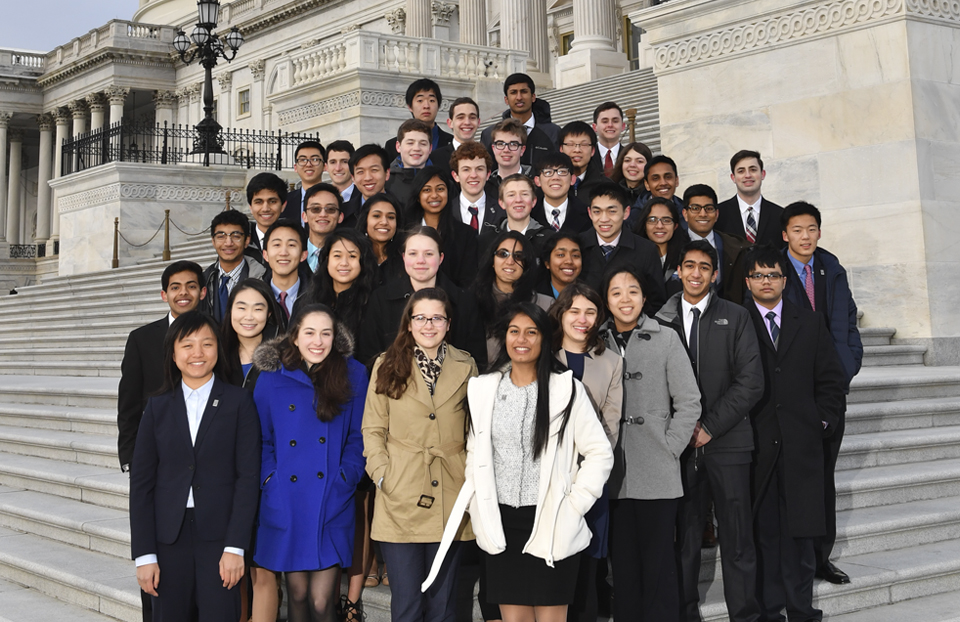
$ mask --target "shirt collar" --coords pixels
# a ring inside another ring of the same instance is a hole
[[[190,388],[182,379],[181,384],[185,399],[189,399],[196,394],[199,398],[200,403],[205,405],[208,400],[211,393],[215,378],[215,376],[211,376],[211,378],[203,385],[195,390]]]
[[[353,192],[356,188],[355,184],[351,184],[350,186],[345,189],[341,192],[341,197],[345,203],[349,201],[352,197]]]
[[[298,278],[296,282],[287,290],[287,297],[296,300],[300,285],[300,279]],[[284,290],[280,290],[271,278],[270,285],[275,297],[279,297],[279,294]]]
[[[168,327],[172,324],[175,318],[173,317],[172,312],[168,312],[167,316],[168,320]]]
[[[621,232],[612,242],[606,242],[600,238],[599,234],[596,234],[597,239],[599,246],[611,245],[615,247],[619,245],[619,242],[622,236],[622,229]]]
[[[687,233],[691,241],[705,240],[709,243],[716,249],[716,243],[714,230],[710,231],[707,236],[701,236],[688,228]]]
[[[455,151],[464,143],[461,143],[454,137],[452,141],[453,150]]]
[[[225,272],[220,264],[219,259],[217,265],[218,265],[219,275],[222,278],[225,274],[231,281],[235,281],[238,279],[241,272],[245,264],[245,258],[241,257],[241,261],[234,269],[229,272]]]
[[[549,204],[544,197],[544,206],[543,204],[545,214],[549,221],[552,217],[553,210],[558,210],[561,216],[565,214],[567,210],[569,202],[569,200],[567,197],[559,206],[553,206]]]
[[[482,214],[485,209],[486,202],[485,195],[483,191],[475,203],[471,203],[462,191],[459,196],[460,200],[460,205],[462,212],[466,213],[468,208],[472,205],[476,205],[478,209],[479,214]]]
[[[787,255],[790,262],[796,271],[802,278],[805,266],[810,265],[812,273],[813,267],[813,258],[812,256],[809,263],[804,263],[795,258],[788,250]]]
[[[681,304],[684,317],[687,317],[693,308],[699,309],[702,315],[706,308],[712,294],[709,291],[698,303],[694,305],[690,303],[681,295]]]
[[[773,309],[769,309],[761,305],[755,301],[754,302],[760,315],[764,318],[765,322],[767,321],[766,314],[772,311],[775,315],[775,321],[777,325],[782,327],[782,315],[783,299],[781,296],[781,299]]]
[[[528,120],[525,122],[523,124],[526,129],[528,136],[531,130],[535,128],[535,115],[531,114]]]
[[[755,213],[755,214],[759,215],[761,207],[762,200],[762,196],[758,197],[755,203],[751,204],[746,203],[739,194],[736,194],[740,212],[745,215],[749,207],[752,207]]]

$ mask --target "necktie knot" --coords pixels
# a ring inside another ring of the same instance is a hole
[[[609,260],[610,255],[611,255],[615,248],[615,246],[611,245],[601,245],[601,249],[605,260]]]
[[[552,228],[556,231],[559,231],[561,225],[559,221],[560,209],[553,209],[552,212],[553,220],[551,224]]]
[[[478,218],[479,210],[477,205],[470,205],[467,209],[471,216],[470,225],[476,232],[479,227],[479,222]]]
[[[764,315],[769,322],[770,330],[770,335],[775,347],[777,346],[780,329],[776,322],[776,314],[774,311],[770,311]]]

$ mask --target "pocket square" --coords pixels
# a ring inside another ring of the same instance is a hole
[[[728,320],[724,318],[721,318],[714,321],[716,325],[724,326],[728,325]]]

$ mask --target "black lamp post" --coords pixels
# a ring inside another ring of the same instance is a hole
[[[218,154],[225,153],[223,149],[223,141],[220,135],[222,128],[213,117],[212,70],[216,65],[220,57],[231,63],[244,41],[243,36],[235,26],[222,38],[213,32],[217,25],[220,7],[220,0],[198,0],[198,22],[188,37],[183,30],[179,30],[172,44],[184,64],[189,64],[197,58],[205,71],[203,100],[205,117],[195,126],[198,133],[193,152],[195,154],[204,153],[204,166],[209,166],[209,157],[211,153]],[[195,47],[191,50],[191,40]]]

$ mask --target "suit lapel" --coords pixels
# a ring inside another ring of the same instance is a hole
[[[186,408],[184,392],[180,383],[176,383],[176,387],[170,395],[174,423],[177,429],[176,434],[181,438],[181,442],[186,443],[188,447],[193,447],[193,442],[191,438]]]
[[[223,389],[223,384],[219,379],[215,378],[213,387],[212,389],[202,416],[194,445],[194,450],[198,451],[205,436],[219,410]]]
[[[773,343],[769,333],[767,321],[760,313],[752,299],[749,301],[751,316],[755,324],[760,340],[776,357],[777,348]],[[783,329],[781,325],[781,330],[779,338],[782,345],[784,338]]]
[[[788,301],[784,300],[781,314],[782,318],[780,330],[778,349],[778,359],[782,359],[792,343],[799,331],[799,315],[796,310]]]
[[[437,381],[431,403],[438,407],[453,397],[463,384],[470,371],[470,366],[460,361],[450,358],[448,354],[444,361],[442,369]],[[425,391],[426,386],[422,379],[422,375],[418,374],[421,378]],[[429,397],[429,392],[427,389],[427,394]]]

